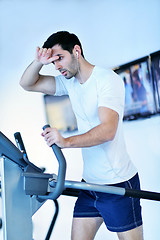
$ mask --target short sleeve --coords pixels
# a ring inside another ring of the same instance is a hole
[[[125,90],[123,81],[120,76],[111,70],[108,73],[103,76],[103,79],[101,78],[98,84],[98,107],[103,106],[111,109],[117,112],[122,119],[124,112]]]
[[[60,76],[56,76],[55,78],[56,84],[56,89],[55,96],[69,95],[68,94],[68,93],[65,82],[66,78],[65,80],[64,77],[59,75]]]

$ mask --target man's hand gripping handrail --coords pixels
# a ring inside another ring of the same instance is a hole
[[[57,182],[54,191],[45,196],[37,196],[37,198],[39,201],[43,201],[49,199],[54,200],[58,198],[62,193],[64,190],[64,186],[66,171],[66,161],[64,156],[60,148],[55,144],[54,144],[51,146],[54,153],[58,161],[59,165],[57,180]],[[51,126],[47,124],[47,125],[44,126],[43,129],[44,130],[49,127]]]

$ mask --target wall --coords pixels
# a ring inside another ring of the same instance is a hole
[[[13,134],[17,131],[21,132],[30,160],[40,166],[45,166],[48,172],[55,172],[57,168],[52,152],[46,145],[40,135],[42,127],[46,121],[44,112],[43,95],[36,93],[29,93],[20,88],[19,83],[20,78],[24,70],[34,58],[35,46],[41,46],[47,37],[54,32],[60,30],[67,30],[76,33],[82,42],[86,58],[92,63],[106,67],[113,67],[131,61],[149,54],[160,49],[160,33],[159,29],[160,17],[159,11],[160,7],[160,0],[137,0],[133,1],[123,0],[102,0],[98,1],[94,0],[60,0],[33,1],[29,0],[0,0],[0,7],[1,11],[0,18],[0,70],[1,68],[0,103],[1,110],[0,119],[0,130],[14,142]],[[158,164],[159,152],[157,144],[151,150],[145,146],[146,140],[145,135],[149,128],[150,135],[148,139],[152,139],[153,137],[150,127],[152,123],[152,119],[148,119],[147,124],[143,126],[143,121],[126,123],[125,126],[125,132],[127,140],[127,144],[132,157],[142,173],[148,176],[149,172],[145,167],[152,161]],[[78,180],[81,178],[82,165],[80,151],[76,149],[71,151],[65,151],[68,163],[67,178]],[[65,206],[71,202],[71,206],[66,214],[71,217],[71,210],[73,206],[74,200],[67,200],[63,196],[61,201]],[[43,73],[52,74],[57,74],[50,65],[42,70]],[[60,229],[60,223],[57,223],[56,239],[63,239]],[[69,234],[68,230],[72,221],[66,219],[64,234]],[[154,127],[154,139],[158,140],[158,135],[159,121]],[[137,138],[144,143],[143,148],[140,148],[139,142],[135,141]],[[145,162],[143,167],[138,165],[141,160]],[[40,223],[35,220],[36,230]],[[98,239],[102,239],[100,235],[105,233],[101,231]],[[144,150],[146,150],[145,155],[145,159],[143,159]],[[139,139],[139,126],[141,134]],[[62,212],[67,208],[62,207]],[[150,145],[152,140],[147,143]],[[143,181],[144,187],[147,187]],[[63,220],[60,218],[59,222]]]

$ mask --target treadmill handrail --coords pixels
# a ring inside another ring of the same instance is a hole
[[[57,180],[56,186],[53,192],[52,192],[45,196],[37,196],[38,201],[50,199],[54,200],[58,198],[62,193],[64,190],[65,179],[66,171],[66,161],[62,151],[61,150],[56,144],[54,144],[51,146],[54,153],[57,159],[59,164]],[[48,124],[44,126],[43,129],[44,131],[46,128],[50,128],[50,124],[49,126]]]

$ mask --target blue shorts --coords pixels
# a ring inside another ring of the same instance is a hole
[[[79,192],[79,196],[75,204],[74,210],[73,217],[81,218],[90,217],[102,217],[106,226],[110,231],[115,232],[120,232],[127,231],[142,225],[142,219],[141,212],[140,199],[136,198],[122,196],[118,195],[83,190]],[[140,190],[140,184],[138,172],[134,177],[127,181],[121,183],[109,185],[112,186],[121,187],[123,188],[136,189]]]

